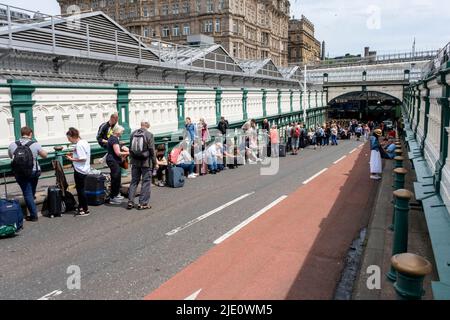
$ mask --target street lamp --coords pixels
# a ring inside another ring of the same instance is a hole
[[[363,71],[362,76],[362,80],[364,83],[367,79],[367,72],[365,71]]]
[[[410,79],[410,70],[404,70],[404,80],[409,81]]]

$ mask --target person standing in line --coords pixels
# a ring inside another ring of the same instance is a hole
[[[382,162],[380,150],[381,146],[380,145],[379,139],[382,135],[382,131],[381,129],[377,129],[375,130],[374,130],[373,134],[370,138],[371,155],[370,160],[370,179],[376,180],[380,180],[381,179],[382,167]]]
[[[26,126],[21,128],[21,139],[10,144],[8,150],[8,156],[12,159],[11,166],[16,180],[22,191],[26,205],[30,215],[26,217],[26,221],[37,222],[38,220],[37,208],[35,202],[35,198],[36,190],[41,173],[41,169],[37,159],[39,155],[43,159],[47,158],[48,154],[42,147],[40,144],[33,140],[33,130],[29,127]]]
[[[279,135],[278,130],[276,125],[273,125],[271,130],[270,131],[271,150],[271,157],[278,158],[279,156]]]
[[[195,142],[196,134],[196,127],[194,123],[193,125],[191,118],[189,117],[187,117],[185,121],[186,139],[187,139],[189,144],[191,144]]]
[[[331,129],[331,138],[332,142],[331,143],[332,145],[337,146],[338,144],[337,138],[338,132],[336,125],[333,125]]]
[[[298,154],[299,146],[299,141],[301,133],[300,127],[299,126],[297,122],[295,122],[293,126],[291,131],[291,135],[292,155],[296,155]]]
[[[218,125],[218,129],[222,135],[222,143],[226,144],[226,137],[227,131],[229,128],[229,124],[228,120],[224,119],[226,118],[222,116],[220,120]]]
[[[291,123],[289,123],[286,129],[286,135],[287,139],[286,144],[287,152],[291,151],[292,135],[292,130],[293,124]]]
[[[124,160],[129,154],[129,150],[126,146],[122,147],[121,148],[119,139],[122,135],[124,131],[123,127],[119,125],[115,125],[112,134],[108,140],[108,153],[106,159],[107,164],[110,169],[111,179],[111,184],[110,203],[116,205],[120,205],[124,199],[124,197],[120,195],[121,181],[121,169],[120,165],[122,164]]]
[[[71,127],[66,134],[68,141],[76,145],[72,154],[66,155],[67,159],[73,163],[75,187],[76,187],[79,205],[77,213],[78,216],[87,216],[91,213],[89,211],[87,198],[85,194],[85,182],[86,178],[90,171],[91,152],[91,148],[89,143],[85,140],[81,138],[78,130],[72,127]]]
[[[128,202],[127,209],[133,209],[137,188],[142,178],[141,194],[140,192],[138,210],[142,210],[151,209],[150,203],[151,193],[151,183],[153,174],[153,170],[157,171],[158,167],[153,134],[149,131],[150,127],[150,122],[144,119],[141,123],[141,128],[133,132],[130,137],[130,154],[132,170],[131,169],[132,178],[129,190]]]

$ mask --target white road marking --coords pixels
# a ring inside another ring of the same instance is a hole
[[[288,197],[284,195],[279,198],[253,215],[244,221],[240,224],[229,231],[219,238],[212,243],[216,244],[219,244],[225,240],[230,237],[244,227],[275,206]]]
[[[206,213],[199,217],[190,221],[184,225],[173,230],[165,234],[168,236],[171,236],[195,224],[224,209],[244,199],[249,196],[254,194],[256,192],[252,192],[243,195],[219,207]]]
[[[335,164],[336,164],[345,159],[347,156],[346,155],[342,157],[334,162],[332,163]]]
[[[63,293],[62,292],[61,290],[54,290],[53,292],[49,293],[38,299],[39,300],[50,300],[50,299],[59,295]]]
[[[195,292],[191,295],[184,299],[185,300],[192,300],[192,301],[197,299],[198,296],[202,290],[201,288],[200,290],[199,290]]]
[[[308,184],[310,182],[319,176],[323,173],[329,169],[327,168],[326,168],[322,170],[310,178],[304,181],[303,184],[304,185]]]
[[[354,149],[348,153],[350,154],[355,153],[353,152],[357,151],[357,148]]]

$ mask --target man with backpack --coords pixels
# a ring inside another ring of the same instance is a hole
[[[46,158],[48,154],[41,146],[40,144],[32,140],[33,136],[33,130],[26,126],[20,129],[22,138],[10,144],[8,151],[9,156],[12,160],[11,167],[17,182],[22,190],[26,205],[30,215],[25,219],[28,221],[34,222],[38,221],[37,208],[35,202],[35,194],[41,170],[37,159],[39,155],[42,158]]]
[[[150,125],[148,121],[145,120],[141,122],[141,128],[132,133],[130,139],[130,163],[132,167],[132,179],[130,184],[127,209],[130,210],[134,208],[134,203],[137,187],[142,179],[142,183],[138,208],[139,210],[150,209],[149,203],[151,194],[151,183],[153,171],[158,169],[156,158],[154,139],[153,134],[149,131]]]

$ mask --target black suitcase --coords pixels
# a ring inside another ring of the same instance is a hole
[[[286,157],[286,145],[284,144],[280,144],[279,147],[279,157]]]
[[[94,175],[87,175],[85,182],[85,194],[87,199],[88,205],[93,206],[99,206],[105,204],[106,192],[105,187],[106,177],[100,174],[98,175],[92,174]]]
[[[48,189],[47,198],[47,202],[48,216],[51,217],[61,217],[62,213],[62,200],[63,202],[62,195],[62,190],[56,186],[50,186]]]
[[[170,165],[167,169],[166,176],[167,177],[166,181],[168,186],[172,188],[179,188],[183,187],[185,182],[184,169],[179,167],[171,166]]]

